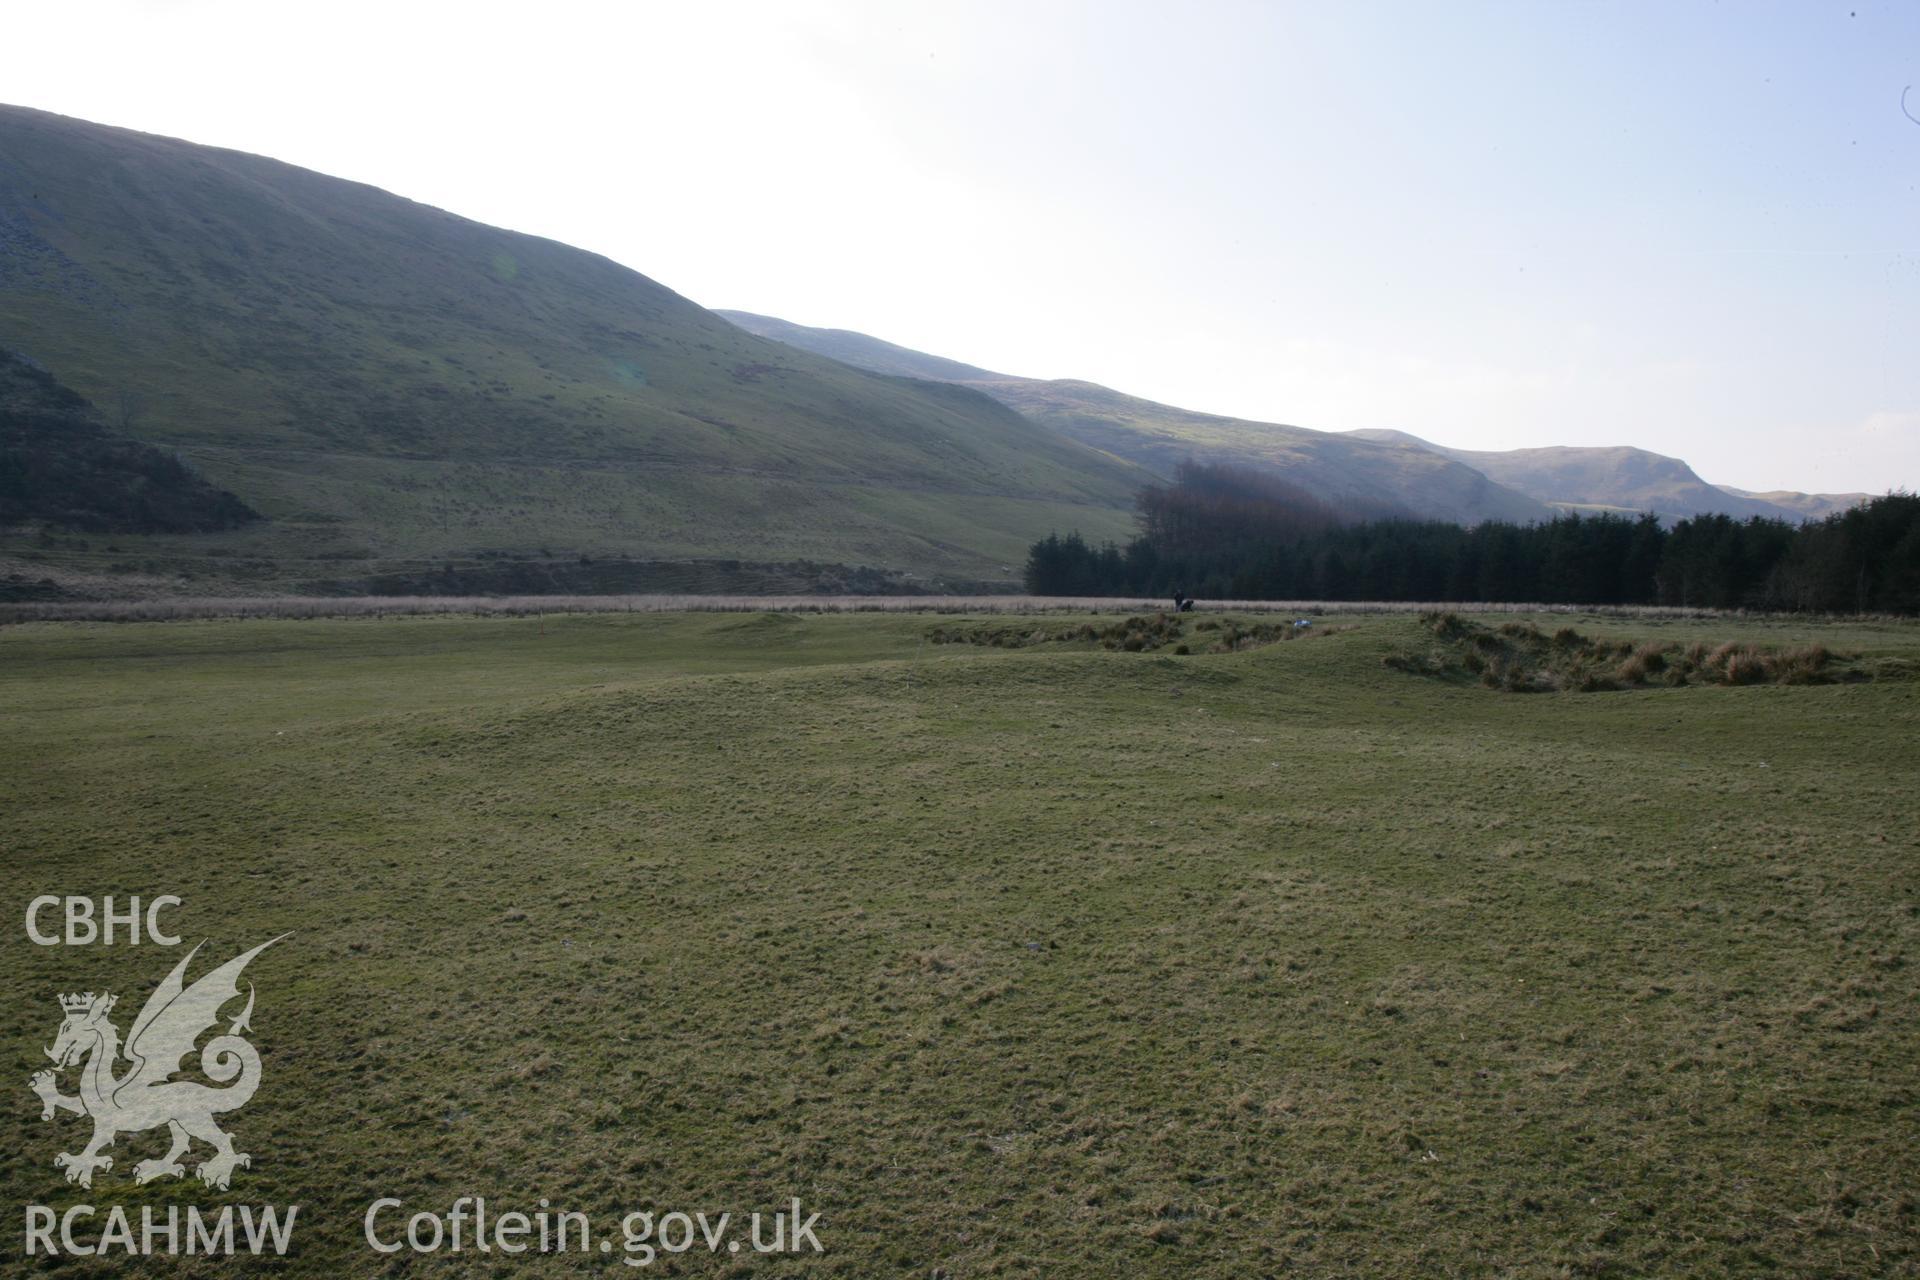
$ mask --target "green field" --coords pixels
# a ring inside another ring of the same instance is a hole
[[[1092,643],[932,644],[964,620],[910,615],[676,614],[24,625],[0,629],[1,796],[11,901],[1,1022],[16,1078],[0,1159],[5,1205],[300,1204],[294,1251],[272,1274],[626,1275],[619,1254],[377,1256],[361,1240],[361,1215],[382,1194],[442,1215],[460,1194],[529,1212],[543,1196],[610,1231],[623,1212],[809,1210],[825,1252],[796,1259],[662,1255],[644,1274],[1031,1277],[1915,1275],[1920,1269],[1920,787],[1919,629],[1907,624],[1579,618],[1596,637],[1830,645],[1882,677],[1857,683],[1519,695],[1388,669],[1382,659],[1427,642],[1415,617],[1337,619],[1343,629],[1235,654],[1114,653]],[[44,1121],[26,1084],[60,1023],[57,991],[116,991],[122,1030],[179,951],[32,946],[19,923],[37,893],[180,895],[172,922],[210,965],[292,929],[249,969],[265,1083],[228,1125],[254,1160],[222,1195],[189,1180],[134,1187],[130,1167],[165,1146],[154,1133],[124,1138],[90,1192],[66,1185],[52,1157],[85,1141],[80,1116]],[[185,1263],[68,1260],[54,1275],[184,1274]],[[0,1266],[28,1274],[17,1216]]]

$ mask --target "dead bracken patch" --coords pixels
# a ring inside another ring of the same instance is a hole
[[[1421,615],[1421,624],[1435,640],[1423,653],[1392,653],[1382,661],[1392,669],[1438,677],[1471,677],[1484,687],[1509,692],[1601,692],[1653,686],[1784,684],[1803,685],[1870,679],[1872,674],[1849,655],[1838,655],[1819,643],[1785,648],[1728,641],[1712,648],[1698,641],[1687,645],[1590,638],[1567,626],[1548,634],[1531,623],[1510,621],[1491,628],[1452,612],[1431,612]]]
[[[1146,652],[1170,646],[1175,654],[1235,652],[1300,638],[1337,633],[1341,628],[1298,626],[1291,620],[1277,623],[1230,617],[1197,617],[1164,612],[1128,616],[1106,624],[1054,620],[1049,622],[987,621],[933,627],[926,635],[935,644],[968,644],[1015,649],[1047,643],[1091,643],[1109,651]]]

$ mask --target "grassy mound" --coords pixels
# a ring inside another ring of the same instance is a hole
[[[1469,676],[1485,687],[1507,692],[1612,691],[1649,686],[1785,684],[1804,685],[1870,678],[1867,670],[1818,643],[1784,648],[1730,640],[1712,647],[1699,641],[1684,644],[1587,637],[1569,626],[1548,634],[1530,622],[1509,621],[1492,628],[1447,611],[1422,614],[1421,623],[1437,641],[1425,653],[1393,653],[1383,660],[1391,668],[1429,676]]]

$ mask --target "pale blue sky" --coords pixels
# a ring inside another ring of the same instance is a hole
[[[1,97],[28,105],[277,156],[480,218],[603,251],[699,301],[853,329],[1018,374],[1082,377],[1185,406],[1322,428],[1397,427],[1463,447],[1630,443],[1685,457],[1711,481],[1829,491],[1920,486],[1920,129],[1899,108],[1903,85],[1920,83],[1920,5],[1911,3],[1143,4],[336,4],[324,8],[177,1],[39,6],[9,13],[9,46],[50,52],[10,64]]]

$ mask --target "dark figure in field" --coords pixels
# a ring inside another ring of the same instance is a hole
[[[1186,596],[1183,591],[1176,589],[1173,598],[1174,607],[1176,612],[1192,612],[1194,602],[1191,597]]]

